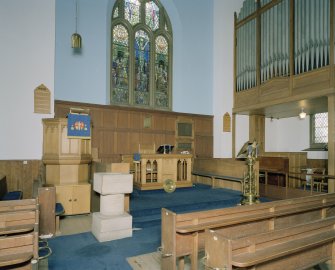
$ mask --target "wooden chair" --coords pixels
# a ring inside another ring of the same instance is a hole
[[[311,181],[312,177],[311,174],[313,174],[313,172],[312,168],[308,168],[304,169],[301,169],[301,173],[304,175],[301,177],[300,176],[301,186],[302,184],[304,191],[308,187],[312,189],[311,185]]]
[[[328,188],[328,183],[324,176],[325,174],[325,168],[314,168],[312,169],[313,179],[313,189],[315,185],[317,191],[320,192],[322,192],[325,186],[326,187]],[[316,175],[320,175],[321,176],[316,176]]]

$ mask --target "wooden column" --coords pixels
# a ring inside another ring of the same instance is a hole
[[[232,158],[235,158],[236,156],[236,114],[233,113],[232,116]]]
[[[257,141],[259,146],[258,151],[259,149],[259,154],[264,152],[265,148],[265,116],[261,115],[250,115],[249,118],[249,141],[252,142],[255,140]]]
[[[335,95],[331,95],[329,96],[328,97],[328,175],[335,175]],[[335,180],[333,179],[329,179],[328,182],[328,192],[331,193],[335,192]]]

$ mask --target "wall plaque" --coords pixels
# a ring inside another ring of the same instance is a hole
[[[227,112],[226,112],[223,117],[223,132],[231,132],[231,117],[229,113]]]
[[[45,114],[50,114],[51,107],[50,104],[51,104],[50,97],[50,91],[44,84],[40,84],[34,91],[34,113]]]

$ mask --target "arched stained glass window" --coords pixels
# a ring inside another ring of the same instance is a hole
[[[113,8],[112,17],[112,23],[111,74],[111,104],[142,107],[165,110],[171,110],[172,98],[171,80],[172,46],[172,31],[169,19],[164,8],[158,0],[117,0]]]
[[[119,16],[118,11],[118,7],[116,7],[113,14],[113,18],[117,18]]]
[[[129,100],[129,46],[128,48],[129,41],[129,37],[128,32],[124,26],[118,23],[113,29],[113,47],[112,70],[112,78],[111,82],[113,91],[112,92],[112,99],[119,103],[123,104],[127,104]]]
[[[125,8],[124,12],[126,20],[130,22],[133,26],[134,25],[140,22],[140,2],[137,0],[125,0]]]
[[[168,43],[164,36],[157,36],[155,44],[156,44],[155,53],[155,84],[156,98],[155,102],[157,107],[166,107],[168,100],[168,69],[169,65],[168,56]]]
[[[150,70],[150,42],[148,34],[144,30],[140,30],[135,33],[135,74],[136,72],[135,81],[135,104],[142,105],[149,105],[150,101],[149,84],[150,84],[149,80]]]
[[[159,25],[159,10],[158,6],[153,2],[155,1],[151,1],[146,3],[146,15],[145,20],[147,25],[153,30],[154,30],[158,29]]]

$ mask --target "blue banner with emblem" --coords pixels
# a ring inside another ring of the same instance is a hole
[[[86,114],[75,114],[69,113],[68,116],[68,134],[67,132],[68,137],[72,138],[91,139],[91,135],[90,116]]]

